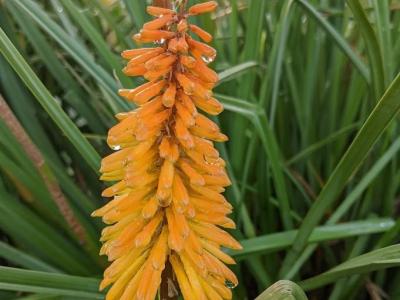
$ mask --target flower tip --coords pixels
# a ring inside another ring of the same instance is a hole
[[[121,97],[128,97],[130,90],[128,89],[120,89],[119,88],[118,93]],[[123,70],[127,69],[125,68],[127,67],[123,68]]]
[[[221,142],[225,142],[229,140],[228,136],[224,134],[220,133],[218,137],[218,141]]]
[[[221,225],[225,228],[234,229],[236,229],[236,225],[230,218],[228,221]]]
[[[238,242],[235,240],[235,241],[230,244],[232,245],[229,245],[231,249],[236,250],[243,250],[243,246]]]
[[[170,9],[166,8],[164,8],[156,6],[147,6],[146,10],[148,14],[153,16],[158,17],[162,15],[170,14],[174,14],[174,11]]]
[[[208,1],[208,2],[197,4],[189,8],[189,14],[192,15],[196,15],[211,12],[215,10],[217,8],[218,4],[216,1]]]
[[[104,190],[101,195],[103,197],[109,197],[113,196],[113,192],[112,190],[108,188],[109,189]]]
[[[99,213],[98,215],[98,210],[96,210],[91,213],[91,217],[100,217]]]
[[[100,292],[104,290],[111,282],[109,282],[109,280],[106,276],[101,282],[99,286],[99,290]]]
[[[140,33],[136,33],[138,34],[133,35],[132,39],[137,42],[140,43],[141,41],[141,37],[142,37]]]

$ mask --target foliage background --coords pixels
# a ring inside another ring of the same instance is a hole
[[[218,120],[231,141],[219,147],[234,183],[226,193],[234,207],[238,228],[234,233],[243,243],[244,251],[232,253],[240,262],[235,268],[241,283],[235,290],[235,299],[252,299],[277,280],[285,278],[299,283],[311,299],[400,299],[400,271],[396,268],[400,263],[399,231],[399,128],[397,120],[392,121],[400,107],[400,79],[396,78],[400,64],[400,2],[395,0],[220,0],[216,14],[195,20],[214,35],[218,58],[212,65],[220,74],[221,82],[215,92],[227,109]],[[98,257],[100,222],[91,218],[90,213],[106,201],[99,196],[103,187],[98,178],[99,158],[110,152],[104,141],[107,131],[115,122],[113,114],[132,108],[115,94],[118,87],[134,87],[139,81],[121,75],[123,63],[117,54],[124,49],[137,47],[129,37],[149,18],[145,14],[145,1],[129,0],[0,0],[0,7],[0,215],[0,299],[102,299],[96,288],[106,261]]]

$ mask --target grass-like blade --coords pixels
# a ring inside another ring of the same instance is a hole
[[[280,280],[271,286],[256,298],[255,300],[306,300],[308,299],[303,290],[296,283],[286,280]]]
[[[12,3],[14,8],[21,9],[31,16],[44,31],[45,31],[79,63],[82,67],[84,69],[104,88],[120,110],[128,108],[128,106],[120,97],[116,95],[117,86],[115,80],[100,66],[95,62],[91,53],[85,49],[82,44],[74,40],[55,22],[47,14],[38,4],[30,0],[21,1],[19,0]]]
[[[363,221],[357,221],[341,224],[316,227],[309,238],[309,244],[314,244],[332,240],[344,239],[352,237],[376,233],[385,232],[391,229],[396,223],[391,219],[383,218],[381,219],[374,219]],[[241,240],[241,244],[243,245],[243,250],[237,251],[230,251],[230,254],[239,258],[258,253],[268,253],[284,249],[291,246],[297,234],[297,230],[289,230],[291,231],[280,232],[245,240]]]
[[[15,264],[29,269],[41,271],[52,272],[60,273],[61,271],[54,267],[44,262],[39,259],[24,252],[1,241],[0,242],[0,257],[12,262]]]
[[[218,85],[225,81],[231,80],[240,76],[245,72],[251,70],[259,65],[258,64],[258,63],[254,61],[248,61],[250,62],[245,62],[234,66],[227,69],[223,71],[218,74],[219,80]]]
[[[89,165],[97,172],[99,165],[100,157],[90,143],[83,136],[76,126],[65,113],[24,59],[9,39],[2,29],[0,29],[0,50],[10,64],[18,74],[42,106],[65,135],[76,148]]]
[[[284,276],[294,262],[304,249],[312,231],[322,218],[329,207],[333,204],[351,176],[356,171],[372,148],[379,137],[400,110],[400,73],[387,90],[367,119],[350,146],[342,158],[314,203],[305,217],[294,242],[291,250],[285,259],[281,272],[281,276]]]
[[[385,75],[382,56],[381,50],[378,43],[376,34],[369,21],[366,13],[359,0],[347,0],[348,5],[350,7],[355,18],[358,23],[358,27],[360,30],[364,38],[371,66],[372,78],[372,83],[375,99],[379,99],[384,91],[385,85]]]
[[[76,299],[103,299],[103,295],[98,292],[98,287],[99,281],[96,279],[59,274],[35,271],[31,271],[20,269],[5,267],[0,267],[0,289],[17,291],[32,292],[44,294],[72,296]]]
[[[348,43],[336,30],[328,21],[324,19],[320,13],[307,1],[303,0],[295,0],[299,5],[304,8],[307,13],[314,18],[327,33],[331,36],[333,40],[337,45],[350,60],[358,70],[367,82],[370,82],[370,75],[368,67],[364,63],[357,55],[352,49],[352,48]]]
[[[343,263],[324,273],[300,282],[301,287],[306,290],[310,290],[318,288],[333,282],[340,278],[347,277],[357,274],[367,273],[382,269],[393,267],[400,266],[400,244],[398,244],[367,253],[351,259]]]

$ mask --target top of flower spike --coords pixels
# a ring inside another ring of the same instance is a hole
[[[190,15],[197,15],[214,11],[217,7],[218,5],[216,1],[210,1],[206,2],[194,5],[191,7],[190,7],[188,11]]]
[[[188,13],[190,15],[197,15],[207,13],[214,11],[217,7],[218,5],[216,1],[208,1],[206,2],[194,5],[193,6],[189,8]],[[148,6],[147,9],[147,13],[155,17],[158,17],[166,15],[170,15],[175,14],[175,11],[171,9],[154,6]]]

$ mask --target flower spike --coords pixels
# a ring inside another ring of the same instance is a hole
[[[117,182],[103,191],[103,197],[114,197],[105,206],[93,212],[93,216],[101,217],[108,226],[103,230],[101,240],[104,244],[100,252],[112,262],[105,272],[99,289],[110,287],[105,300],[129,299],[144,300],[155,300],[167,263],[172,269],[184,299],[232,299],[231,286],[238,283],[235,274],[225,265],[236,263],[222,248],[241,249],[241,245],[222,228],[235,228],[235,224],[227,215],[232,212],[232,207],[221,193],[231,184],[225,169],[225,163],[212,143],[226,141],[227,137],[221,133],[219,127],[198,110],[217,116],[224,108],[213,96],[212,89],[218,80],[218,76],[207,64],[216,57],[216,50],[206,44],[212,41],[212,35],[190,22],[188,17],[214,11],[217,5],[214,0],[192,6],[186,11],[151,6],[147,7],[147,12],[155,18],[144,25],[142,30],[133,38],[141,43],[156,43],[155,47],[127,50],[122,52],[122,57],[128,61],[123,71],[128,76],[142,76],[148,81],[135,89],[121,89],[118,95],[139,106],[136,110],[116,115],[119,123],[109,130],[107,142],[116,152],[104,158],[101,165],[102,180]]]

